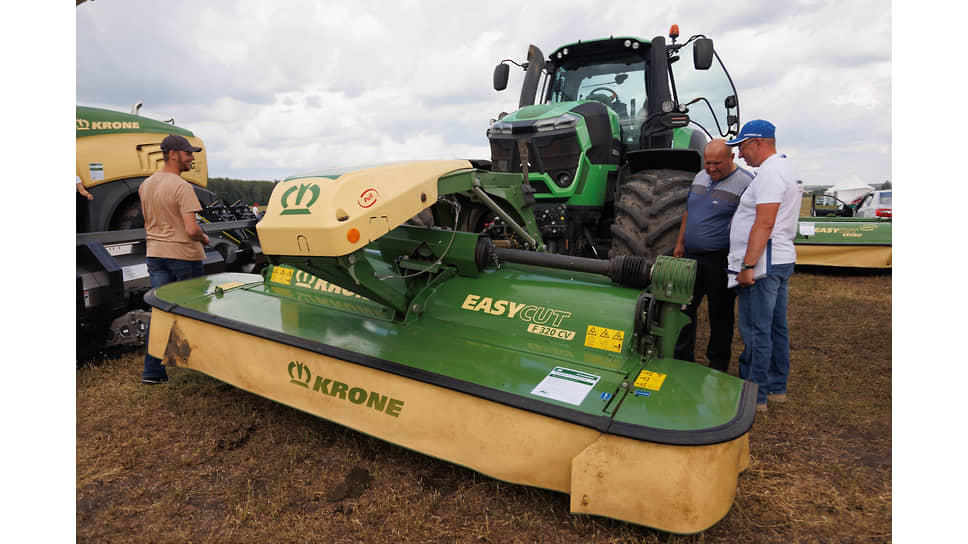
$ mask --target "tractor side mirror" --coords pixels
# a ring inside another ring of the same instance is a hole
[[[509,65],[501,63],[495,67],[493,77],[493,85],[495,90],[500,91],[506,89],[509,77]]]
[[[714,53],[713,43],[712,39],[706,38],[697,38],[694,43],[693,50],[694,68],[697,70],[708,70],[712,64]]]

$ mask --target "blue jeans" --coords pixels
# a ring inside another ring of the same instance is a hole
[[[147,257],[146,261],[151,288],[156,288],[169,283],[186,279],[202,276],[204,273],[203,262],[167,258]],[[158,378],[167,376],[165,368],[160,359],[147,354],[147,342],[143,374],[143,378]]]
[[[770,275],[757,280],[752,286],[736,288],[738,312],[737,325],[745,347],[739,358],[739,374],[742,378],[758,384],[757,404],[766,404],[768,394],[785,394],[790,364],[787,316],[788,282],[793,273],[794,263],[773,265]]]

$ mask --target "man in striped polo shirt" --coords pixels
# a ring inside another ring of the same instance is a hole
[[[734,163],[732,150],[724,140],[718,139],[708,143],[704,150],[704,169],[697,174],[691,186],[676,245],[673,255],[697,260],[697,270],[693,298],[685,311],[692,321],[681,330],[674,354],[675,359],[694,361],[696,332],[697,309],[703,298],[707,296],[710,334],[706,352],[710,368],[728,373],[734,325],[735,292],[727,287],[727,259],[730,243],[730,223],[743,193],[752,180],[752,174]]]

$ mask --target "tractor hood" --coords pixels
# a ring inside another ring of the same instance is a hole
[[[552,133],[564,131],[574,131],[578,126],[587,124],[586,119],[590,116],[608,118],[607,126],[618,127],[618,115],[597,101],[582,100],[525,106],[506,116],[492,125],[488,133],[489,137],[514,134],[537,133]]]
[[[503,118],[502,121],[512,122],[517,121],[529,121],[555,118],[569,112],[572,108],[581,102],[563,102],[561,103],[556,103],[532,105],[523,107]]]

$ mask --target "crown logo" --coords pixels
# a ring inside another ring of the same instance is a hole
[[[303,365],[301,362],[291,361],[288,366],[288,372],[291,379],[289,382],[302,387],[309,388],[309,382],[311,378],[311,373],[307,366]]]
[[[284,210],[279,215],[310,214],[309,207],[313,205],[320,195],[320,189],[318,185],[314,184],[303,184],[291,187],[284,192],[281,198],[281,203]],[[294,203],[296,207],[290,208],[289,198],[295,193],[295,201]],[[303,205],[303,199],[309,193],[309,200]]]
[[[76,129],[79,130],[89,130],[90,128],[90,123],[88,120],[84,119],[76,119]]]

